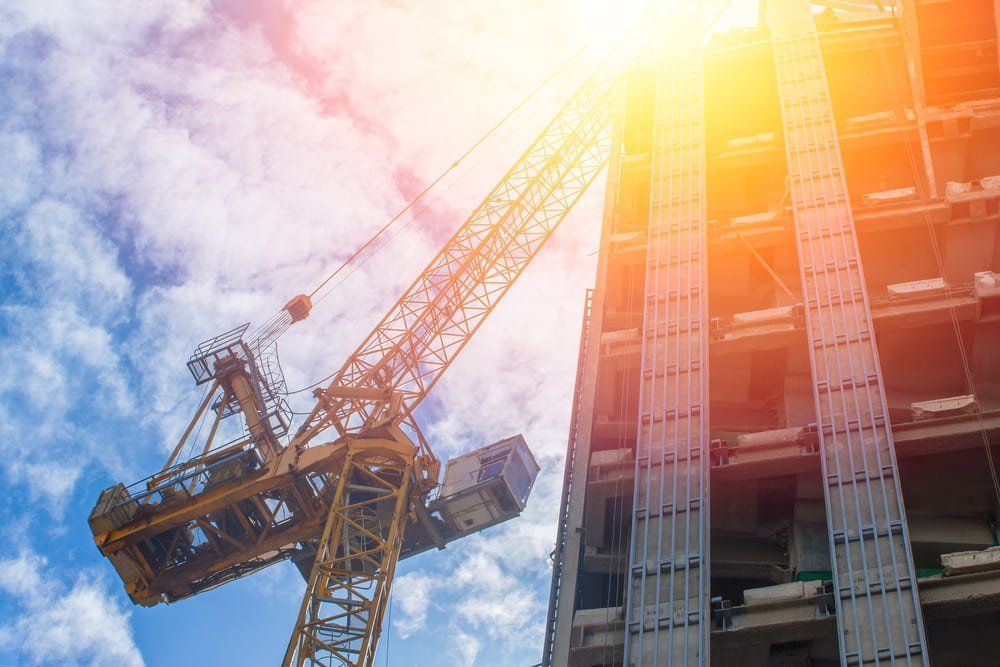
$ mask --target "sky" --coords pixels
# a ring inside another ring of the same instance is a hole
[[[198,342],[244,321],[265,319],[294,294],[307,291],[580,47],[589,45],[542,92],[436,189],[419,216],[283,339],[280,352],[290,388],[304,386],[336,369],[578,84],[627,13],[600,2],[324,2],[2,0],[0,10],[0,480],[7,503],[0,508],[5,537],[0,547],[0,665],[274,665],[284,651],[304,583],[287,563],[189,600],[147,609],[131,606],[114,571],[94,547],[86,519],[101,489],[121,480],[128,483],[159,469],[200,398],[183,364]],[[377,664],[408,665],[526,665],[539,661],[583,292],[593,282],[601,186],[585,198],[442,381],[420,415],[424,432],[442,459],[522,432],[543,468],[526,512],[516,521],[401,564]],[[308,410],[309,394],[301,394],[293,407]]]
[[[0,1],[0,487],[8,501],[0,507],[0,665],[274,665],[284,651],[305,583],[287,563],[188,600],[152,608],[132,607],[111,565],[101,559],[85,521],[100,491],[117,482],[131,483],[160,468],[201,397],[183,364],[198,342],[246,321],[264,321],[293,295],[310,289],[567,59],[555,79],[441,183],[391,242],[321,300],[311,316],[281,339],[282,361],[290,388],[303,387],[335,370],[569,96],[640,4],[589,0],[478,2],[387,0],[149,0],[129,3],[91,0]],[[425,434],[441,460],[522,432],[542,467],[526,512],[518,519],[399,565],[377,665],[532,665],[539,661],[584,290],[593,283],[602,201],[601,176],[423,405],[419,417]],[[312,407],[305,392],[292,402],[298,412]]]

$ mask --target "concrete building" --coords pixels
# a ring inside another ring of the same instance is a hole
[[[695,18],[674,20],[658,38],[672,47],[633,69],[619,91],[598,273],[586,307],[544,661],[554,665],[996,665],[1000,663],[1000,553],[998,541],[1000,438],[1000,97],[997,0],[909,0],[892,10],[841,3],[820,13],[795,0],[772,0],[762,11],[760,28],[713,35],[702,49]]]

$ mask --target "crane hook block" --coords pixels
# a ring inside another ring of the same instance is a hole
[[[306,318],[310,313],[312,306],[311,300],[307,295],[301,294],[294,297],[287,302],[283,308],[291,317],[293,323],[297,322]]]

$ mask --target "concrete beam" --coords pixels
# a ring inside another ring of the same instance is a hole
[[[973,321],[976,314],[977,300],[970,292],[964,294],[940,295],[932,299],[910,301],[892,300],[872,301],[872,315],[877,332],[888,329],[915,328],[950,323],[953,311],[959,322]]]
[[[953,576],[995,570],[1000,570],[1000,546],[988,548],[984,550],[968,551],[945,554],[941,557],[944,576]]]
[[[788,308],[776,309],[774,318],[762,317],[767,311],[756,313],[741,313],[728,318],[712,318],[711,351],[712,358],[776,349],[794,349],[805,344],[805,335],[801,318]],[[975,321],[978,301],[970,288],[954,288],[920,298],[872,299],[872,315],[877,332],[892,329],[915,328],[950,323],[953,314],[960,322]],[[607,354],[638,354],[640,349],[639,332],[617,332],[608,339]]]
[[[920,596],[926,619],[965,617],[1000,612],[1000,571],[992,571],[954,576],[938,576],[921,579],[919,583]]]
[[[835,636],[836,628],[832,596],[825,593],[820,582],[797,582],[747,591],[750,595],[748,604],[733,608],[716,609],[714,615],[715,628],[712,633],[712,651],[723,655],[745,648],[792,642],[825,641]],[[926,619],[965,617],[1000,612],[1000,556],[990,555],[992,569],[981,572],[922,578],[919,583],[920,600]],[[573,645],[570,652],[570,665],[590,666],[609,656],[615,656],[620,661],[624,637],[624,623],[621,607],[577,611],[573,625]]]
[[[1000,409],[977,414],[972,414],[893,424],[893,434],[897,456],[904,458],[957,451],[982,447],[982,434],[984,430],[992,442],[1000,442]],[[755,448],[724,445],[725,451],[717,449],[713,455],[712,474],[713,480],[732,481],[767,478],[820,471],[819,457],[805,440],[785,443],[781,446]],[[594,434],[611,437],[619,433],[628,433],[635,428],[635,420],[606,421],[595,423]],[[625,464],[616,473],[622,481],[631,484],[632,464]],[[758,436],[772,434],[779,439],[783,433],[799,429],[779,429],[752,435]],[[609,477],[606,481],[613,484],[615,480]],[[589,479],[605,480],[600,476]]]
[[[908,517],[912,544],[927,547],[936,547],[938,551],[966,549],[981,549],[994,545],[994,535],[983,517],[945,517],[914,515]],[[942,565],[948,566],[943,562],[946,556],[960,556],[954,553],[942,555]],[[1000,561],[1000,549],[995,555]],[[983,553],[978,551],[966,552],[961,553]]]
[[[711,571],[713,577],[724,578],[769,581],[776,584],[788,583],[790,576],[788,569],[781,564],[787,564],[787,557],[783,548],[775,542],[760,539],[713,535],[711,543]]]
[[[962,415],[893,425],[893,435],[897,457],[902,459],[917,456],[983,447],[982,432],[985,431],[993,443],[1000,441],[1000,409],[979,414]],[[712,476],[721,480],[755,479],[820,470],[818,454],[803,449],[797,452],[794,447],[772,448],[767,456],[756,455],[752,459],[726,458],[726,464],[717,459],[713,459]]]
[[[623,654],[625,625],[623,607],[613,607],[613,608],[577,610],[574,617],[570,638],[569,659],[568,664],[573,667],[589,667],[595,664],[615,664],[621,661]]]
[[[912,422],[893,425],[893,437],[898,457],[907,457],[983,447],[982,433],[985,431],[991,441],[996,442],[1000,434],[1000,409],[977,414],[964,415]]]

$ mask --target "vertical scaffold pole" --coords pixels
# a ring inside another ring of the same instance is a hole
[[[577,369],[569,427],[567,451],[557,531],[557,540],[552,556],[552,574],[542,661],[542,667],[552,667],[554,660],[556,634],[559,623],[559,608],[564,582],[563,578],[569,528],[570,503],[572,498],[577,454],[580,414],[583,390],[583,376],[586,369],[593,290],[587,289],[585,298],[578,355]]]
[[[821,456],[839,635],[842,665],[928,665],[924,630],[873,326],[825,71],[813,17],[807,0],[769,0],[767,10],[782,113],[790,189],[803,290]]]

